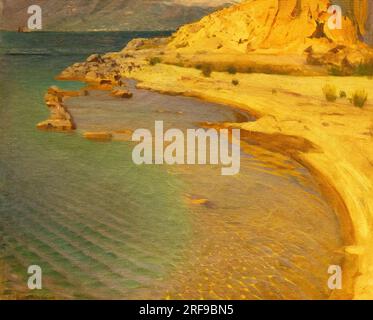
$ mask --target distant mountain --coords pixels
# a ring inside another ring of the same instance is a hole
[[[52,31],[66,31],[113,30],[144,31],[151,30],[170,30],[175,29],[184,24],[195,21],[208,14],[235,1],[229,0],[153,0],[68,0],[64,1],[58,0],[0,0],[0,29],[13,30],[27,26],[27,21],[28,17],[27,10],[28,6],[36,4],[41,6],[43,13],[43,30]]]

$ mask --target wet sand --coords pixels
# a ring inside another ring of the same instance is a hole
[[[240,175],[233,177],[221,177],[219,166],[168,166],[167,171],[183,184],[185,206],[189,209],[192,237],[185,245],[179,263],[169,270],[169,275],[156,285],[162,298],[181,299],[326,299],[331,294],[327,286],[329,264],[340,264],[343,258],[339,225],[336,215],[323,199],[315,182],[307,171],[289,158],[252,145],[249,141],[243,144]],[[102,130],[114,132],[154,126],[154,119],[163,119],[167,126],[181,128],[198,127],[198,122],[235,122],[252,118],[249,114],[220,105],[186,97],[168,96],[145,90],[132,89],[134,96],[133,100],[113,98],[105,91],[93,91],[87,96],[70,98],[65,102],[76,123],[78,132]]]
[[[258,74],[231,74],[214,72],[210,78],[203,77],[198,70],[165,65],[158,65],[154,67],[146,67],[142,70],[130,75],[141,82],[141,87],[161,92],[175,92],[248,110],[258,121],[231,125],[246,130],[252,141],[260,145],[288,155],[304,165],[310,170],[340,218],[345,242],[344,285],[342,292],[334,292],[333,298],[346,298],[367,299],[371,298],[372,292],[371,279],[373,274],[372,238],[371,226],[373,207],[371,199],[373,194],[372,145],[372,130],[373,120],[371,99],[363,109],[353,107],[347,99],[341,99],[334,103],[327,103],[322,94],[322,87],[328,82],[334,84],[339,90],[346,90],[350,93],[357,89],[368,90],[369,97],[373,95],[371,79],[360,77],[300,77]],[[240,86],[232,86],[232,78],[239,79]]]

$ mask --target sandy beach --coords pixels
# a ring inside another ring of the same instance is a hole
[[[334,102],[326,101],[322,89],[325,84],[331,84],[348,95],[357,89],[363,88],[368,91],[369,96],[373,96],[372,79],[365,77],[332,77],[328,76],[310,77],[258,74],[230,74],[226,72],[212,72],[210,77],[203,76],[200,70],[159,63],[153,66],[149,65],[146,56],[150,56],[152,52],[140,53],[136,60],[136,51],[130,51],[140,68],[122,73],[123,77],[131,78],[139,81],[138,88],[148,89],[167,94],[177,94],[196,97],[205,100],[224,104],[248,111],[258,120],[241,124],[227,123],[226,127],[236,127],[243,130],[243,134],[253,142],[271,150],[289,155],[307,168],[316,178],[327,199],[339,214],[345,240],[344,283],[343,290],[335,294],[331,298],[344,298],[367,299],[372,298],[373,288],[372,220],[373,178],[372,166],[373,160],[373,107],[371,100],[361,109],[353,106],[347,98],[341,98]],[[121,54],[107,54],[107,58],[120,60]],[[62,72],[58,79],[77,79]],[[231,80],[237,80],[238,85],[233,85]],[[96,79],[85,79],[91,83]]]
[[[318,6],[312,1],[305,1],[299,8],[295,2],[279,3],[276,12],[269,1],[260,3],[248,1],[217,12],[193,24],[183,26],[169,38],[137,39],[130,42],[122,51],[101,56],[92,54],[84,63],[77,63],[63,71],[56,79],[63,80],[78,80],[101,86],[106,90],[113,90],[112,94],[128,98],[131,94],[122,82],[124,78],[138,80],[138,88],[151,90],[166,94],[195,97],[249,111],[257,120],[253,122],[225,123],[227,127],[242,129],[243,135],[253,143],[290,156],[308,169],[317,180],[325,196],[339,216],[345,240],[343,275],[343,289],[332,294],[331,298],[373,299],[373,293],[373,128],[373,78],[356,74],[370,71],[371,48],[359,40],[357,25],[346,17],[344,32],[329,29],[319,22],[320,17],[325,24],[329,18],[327,11],[328,1],[321,0]],[[359,108],[352,103],[353,94],[364,89],[368,97],[364,106]],[[327,100],[323,90],[327,86],[334,88],[335,98]],[[53,117],[41,126],[53,126]],[[57,120],[56,128],[61,127]]]
[[[304,165],[316,176],[327,197],[340,215],[346,238],[346,262],[345,269],[348,273],[347,279],[353,282],[345,287],[345,293],[358,299],[372,298],[373,288],[372,220],[373,204],[373,174],[372,170],[373,156],[373,107],[370,103],[363,109],[355,108],[346,99],[333,103],[326,102],[322,92],[322,86],[326,83],[331,83],[341,89],[365,88],[373,96],[372,80],[366,78],[308,77],[298,77],[255,74],[237,74],[233,76],[226,73],[213,73],[210,78],[203,77],[198,70],[158,64],[153,67],[148,67],[130,76],[141,81],[140,87],[167,93],[177,93],[226,104],[247,110],[257,117],[257,121],[238,125],[228,124],[246,131],[253,140],[266,147],[281,152],[285,152]],[[231,85],[232,78],[239,80],[240,84],[236,86]]]

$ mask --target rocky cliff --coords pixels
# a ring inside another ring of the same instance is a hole
[[[361,36],[366,35],[370,27],[368,23],[368,0],[344,1],[334,1],[343,5],[343,15],[342,29],[331,30],[328,26],[330,0],[247,0],[242,3],[217,12],[205,17],[199,22],[182,27],[174,36],[170,46],[178,49],[183,48],[190,51],[196,51],[201,50],[201,40],[211,49],[223,51],[230,50],[240,52],[261,51],[302,52],[311,45],[316,49],[329,49],[335,44],[348,46],[360,44]]]
[[[294,69],[303,64],[318,66],[326,65],[335,66],[342,69],[343,74],[350,74],[355,66],[365,61],[372,59],[372,50],[363,42],[364,36],[369,40],[371,15],[370,10],[372,1],[364,0],[351,1],[347,0],[333,2],[342,6],[342,29],[330,28],[328,23],[332,15],[328,10],[332,3],[328,0],[246,0],[241,3],[219,11],[205,17],[198,22],[183,26],[172,36],[168,47],[169,51],[176,51],[180,55],[192,57],[206,61],[208,55],[216,60],[232,60],[232,55],[241,56],[240,60],[256,55],[254,60],[272,66],[282,59],[272,57],[275,56],[287,57],[284,61]]]
[[[354,21],[355,21],[358,28],[358,33],[360,33],[367,42],[372,43],[373,31],[373,0],[332,0],[333,4],[337,4],[341,6],[345,15],[349,17]]]

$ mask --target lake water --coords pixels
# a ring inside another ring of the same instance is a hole
[[[81,99],[68,100],[79,130],[72,133],[50,133],[37,131],[35,125],[48,117],[48,111],[42,99],[48,87],[54,84],[67,90],[82,87],[80,83],[54,81],[54,77],[67,66],[85,59],[89,54],[121,50],[131,38],[157,36],[162,33],[33,33],[23,34],[2,32],[0,36],[0,297],[41,298],[118,298],[122,299],[161,298],[230,298],[235,299],[326,298],[330,293],[327,287],[327,269],[330,264],[340,264],[342,241],[337,217],[322,197],[314,181],[306,170],[290,159],[254,146],[247,146],[242,154],[240,174],[233,177],[220,175],[220,166],[134,166],[131,157],[133,143],[126,141],[103,143],[85,140],[81,134],[83,129],[133,129],[138,126],[149,127],[157,117],[172,127],[197,127],[199,121],[223,122],[243,119],[244,115],[229,108],[183,97],[171,97],[141,90],[136,92],[133,101],[116,100],[103,93]],[[40,265],[43,271],[43,290],[35,292],[27,289],[27,269],[28,265]]]

